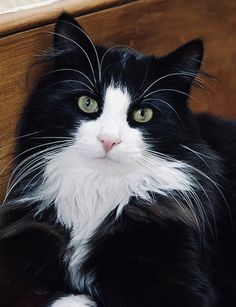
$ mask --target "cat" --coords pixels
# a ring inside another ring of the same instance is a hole
[[[235,223],[236,177],[236,122],[205,114],[193,114],[188,105],[191,89],[194,84],[205,88],[204,75],[200,68],[203,55],[203,43],[199,38],[189,42],[164,57],[147,56],[127,47],[115,46],[109,48],[95,45],[79,24],[70,15],[63,13],[58,19],[55,30],[53,50],[45,54],[43,60],[54,60],[54,67],[40,79],[23,111],[17,130],[14,166],[6,196],[0,212],[1,239],[12,270],[18,276],[19,286],[29,281],[32,286],[48,288],[54,296],[47,305],[53,307],[179,307],[227,307],[236,306]]]

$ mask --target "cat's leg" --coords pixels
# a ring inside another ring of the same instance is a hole
[[[58,299],[49,305],[48,307],[97,307],[96,303],[93,301],[92,300],[92,299],[85,295],[67,295],[69,296],[65,296]]]

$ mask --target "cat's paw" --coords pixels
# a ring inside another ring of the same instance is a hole
[[[97,306],[95,302],[94,302],[88,297],[84,295],[70,295],[68,296],[67,296],[60,298],[52,303],[49,307],[95,307]]]

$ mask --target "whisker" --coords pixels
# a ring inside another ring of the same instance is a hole
[[[58,72],[68,71],[73,72],[80,74],[88,80],[91,86],[95,88],[95,87],[91,80],[86,74],[81,71],[74,69],[66,68],[62,68],[64,69],[56,69],[48,72],[42,75],[42,77],[46,76],[50,74],[52,74]]]
[[[198,206],[198,207],[201,212],[203,217],[203,221],[205,220],[207,223],[211,232],[213,237],[215,237],[214,236],[209,218],[205,210],[204,211],[204,206],[203,206],[201,201],[197,194],[193,189],[191,192],[191,195],[195,198],[195,202]],[[210,207],[211,207],[211,211],[214,223],[215,233],[216,234],[217,234],[216,221],[214,212],[212,204],[210,199],[206,191],[203,186],[202,186],[197,178],[191,175],[190,176],[190,177],[198,186],[203,192],[207,200]]]
[[[182,121],[178,113],[177,112],[169,103],[162,99],[156,98],[149,98],[142,100],[142,102],[149,101],[154,101],[152,100],[163,102],[165,104],[173,111],[180,121]]]
[[[147,95],[144,96],[144,98],[149,97],[154,94],[160,92],[166,91],[166,92],[170,91],[168,92],[174,92],[179,93],[188,97],[199,103],[200,103],[200,101],[191,95],[179,90],[173,89],[159,89],[147,94]]]
[[[1,133],[0,138],[3,138],[7,136],[8,137],[6,141],[8,142],[11,141],[19,140],[35,134],[41,133],[43,131],[38,131],[30,133],[24,135],[18,136],[14,136],[13,138],[9,138],[8,135],[8,133],[7,133],[3,135]]]
[[[68,79],[66,80],[61,80],[53,83],[44,88],[44,90],[48,90],[49,88],[54,86],[58,84],[69,82],[73,82],[78,83],[83,85],[90,90],[91,94],[92,93],[94,92],[92,88],[87,85],[87,84],[83,82],[78,80]]]
[[[147,150],[148,153],[149,151],[152,155],[156,156],[155,155],[159,158],[162,157],[166,159],[169,159],[169,161],[176,161],[180,162],[187,168],[191,169],[212,183],[212,184],[216,189],[219,193],[223,200],[227,208],[231,220],[231,224],[233,221],[231,211],[227,201],[223,193],[220,188],[220,185],[203,172],[197,168],[183,161],[180,161],[173,158],[160,153],[157,154],[155,151]]]
[[[66,137],[62,137],[58,136],[60,137],[49,136],[45,137],[34,137],[29,139],[59,139],[71,141],[71,138]]]
[[[102,77],[105,73],[106,71],[107,70],[114,65],[118,63],[117,62],[113,62],[109,64],[103,69],[102,73]]]
[[[95,46],[93,42],[90,38],[86,33],[86,32],[81,29],[81,28],[74,24],[70,22],[66,21],[60,21],[62,22],[70,25],[74,27],[78,30],[84,34],[89,41],[90,42],[95,54],[97,62],[99,74],[99,81],[101,84],[101,67],[99,59],[98,53]]]
[[[37,148],[43,147],[44,146],[54,144],[59,142],[53,142],[55,143],[50,142],[48,143],[46,143],[35,146],[28,149],[22,152],[16,156],[8,163],[6,167],[4,167],[2,171],[1,170],[0,175],[15,161],[20,157],[25,154]],[[17,168],[20,167],[22,162],[17,166]],[[65,143],[64,140],[63,143]],[[14,174],[14,173],[15,172],[11,173]],[[10,178],[9,181],[11,178],[10,176]]]
[[[203,230],[201,226],[200,226],[202,219],[202,217],[199,222],[199,217],[197,216],[193,202],[187,193],[183,193],[182,191],[177,191],[177,192],[180,196],[180,198],[184,200],[185,203],[191,212],[192,215],[195,221],[197,228],[199,231],[199,232],[204,234],[204,227]]]
[[[21,169],[19,173],[18,172],[12,181],[13,177],[12,175],[11,178],[10,184],[8,184],[8,186],[5,198],[4,198],[3,202],[4,204],[14,188],[18,185],[20,181],[25,178],[31,173],[39,168],[46,162],[45,157],[46,156],[41,154],[50,153],[48,154],[53,155],[61,151],[61,149],[67,147],[63,144],[59,144],[59,145],[52,147],[48,148],[37,153],[37,155],[34,154],[28,157],[20,163],[24,165],[29,159],[29,163]],[[12,172],[16,174],[16,169]],[[19,165],[16,167],[19,168]],[[35,157],[34,158],[34,159],[31,158]]]
[[[232,222],[232,218],[228,203],[227,202],[222,192],[217,183],[204,173],[191,165],[188,164],[182,161],[180,161],[184,165],[185,165],[187,170],[189,168],[191,169],[205,178],[210,181],[217,190],[223,199],[228,209],[231,220]],[[186,173],[186,175],[190,177],[199,187],[203,192],[211,208],[211,212],[213,219],[215,227],[215,233],[217,236],[216,225],[216,221],[212,204],[206,190],[204,188],[197,179],[196,177],[182,169],[182,171]],[[166,160],[171,161],[179,161],[166,155],[153,152],[148,150],[151,154],[159,158],[162,157]],[[193,189],[192,191],[192,195],[194,195],[195,200],[196,204],[200,204],[198,206],[201,211],[203,209],[201,204],[201,209],[200,208],[200,206],[201,202],[196,193]],[[205,217],[208,219],[208,222],[210,229],[211,227],[208,216]],[[197,198],[199,200],[196,202]],[[206,213],[203,214],[206,215]]]
[[[173,194],[169,188],[166,192],[168,194],[172,196],[170,197],[173,197],[175,201],[179,204],[179,203],[174,195],[174,193],[176,193],[180,194],[181,199],[183,199],[184,200],[186,204],[189,208],[192,213],[192,215],[199,230],[201,230],[200,223],[198,220],[198,218],[194,209],[194,206],[192,202],[187,193],[187,192],[182,191],[174,190]],[[147,167],[150,171],[151,172],[153,172],[154,167],[155,169],[155,165],[152,160],[151,162],[148,158],[148,161],[145,157],[143,164],[142,164],[145,168],[147,171]],[[184,212],[182,205],[181,207]],[[201,213],[201,210],[200,211]]]
[[[101,71],[102,69],[103,62],[107,54],[112,50],[116,48],[122,48],[127,49],[132,51],[136,54],[138,55],[139,53],[133,48],[128,46],[122,45],[116,45],[112,46],[106,50],[106,51],[103,55],[101,59]]]
[[[86,57],[89,63],[91,70],[94,80],[95,84],[97,84],[97,82],[94,70],[90,59],[88,55],[84,49],[85,48],[83,48],[76,42],[70,38],[66,36],[61,34],[48,31],[43,31],[42,33],[52,34],[58,36],[67,40],[71,42],[81,49],[84,54]]]
[[[36,158],[40,155],[51,151],[56,148],[62,148],[66,146],[68,146],[69,143],[65,143],[65,141],[58,141],[61,143],[56,142],[52,143],[52,142],[44,144],[41,144],[26,150],[14,158],[12,162],[24,154],[33,150],[44,146],[54,144],[58,144],[51,147],[50,147],[35,153],[26,158],[18,164],[14,170],[12,172],[9,179],[7,187],[7,192],[9,195],[8,191],[13,189],[12,188],[12,186],[17,179],[25,169],[25,168],[27,168],[23,165],[29,161],[30,161],[31,164],[34,163],[33,157],[34,159]],[[19,169],[21,170],[19,171],[21,172],[17,173]],[[15,177],[13,181],[13,176],[15,176]],[[24,166],[23,168],[21,169],[22,166]],[[17,174],[16,176],[14,175]]]
[[[166,78],[173,77],[171,76],[176,76],[183,77],[181,76],[191,77],[195,78],[197,80],[202,84],[207,83],[205,84],[210,85],[205,81],[207,80],[201,79],[198,75],[198,73],[189,71],[179,71],[181,72],[172,73],[165,75],[161,77],[160,77],[149,85],[141,95],[140,97],[142,98],[149,89],[162,80]]]
[[[207,162],[205,160],[200,153],[185,145],[180,145],[181,147],[186,149],[194,154],[202,161],[203,161],[203,162],[213,174],[214,172]]]
[[[144,91],[141,95],[140,97],[143,97],[148,90],[157,83],[164,79],[169,78],[167,77],[178,76],[182,77],[185,74],[181,72],[177,72],[175,73],[171,73],[158,78],[158,79],[151,83]],[[196,77],[196,74],[195,75]]]
[[[139,90],[136,95],[135,95],[133,100],[135,101],[139,99],[137,98],[143,96],[141,95],[140,94],[140,93],[142,90],[146,80],[147,78],[148,68],[146,65],[146,69],[144,77],[141,85]]]

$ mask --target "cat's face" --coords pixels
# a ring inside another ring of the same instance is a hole
[[[145,154],[151,154],[150,150],[165,154],[173,154],[173,147],[178,145],[186,139],[185,128],[190,124],[189,113],[186,102],[188,97],[191,84],[198,71],[202,55],[202,45],[200,41],[194,41],[184,46],[166,57],[160,58],[141,55],[128,48],[113,48],[95,47],[89,38],[72,18],[65,15],[58,22],[55,35],[55,46],[57,55],[55,70],[46,75],[39,86],[25,112],[31,119],[26,125],[24,133],[39,132],[39,136],[49,137],[67,137],[70,141],[70,150],[87,163],[88,167],[103,173],[110,173],[135,171],[135,167],[140,165]],[[39,139],[34,145],[40,144]]]
[[[17,171],[23,173],[16,181],[27,179],[25,193],[29,187],[39,186],[43,182],[50,179],[53,197],[61,191],[69,191],[71,196],[76,191],[78,181],[93,176],[128,178],[127,185],[130,194],[137,194],[133,190],[153,181],[153,191],[170,190],[187,190],[191,184],[183,163],[184,157],[182,145],[188,143],[194,133],[192,116],[187,105],[187,101],[192,83],[198,73],[202,56],[202,43],[199,39],[188,43],[165,57],[144,56],[129,48],[119,47],[106,48],[95,45],[74,19],[64,14],[57,23],[54,40],[55,49],[51,55],[55,62],[55,67],[42,78],[25,108],[19,128],[19,139],[17,147]]]
[[[82,96],[78,98],[78,104],[79,112],[85,112],[81,117],[79,126],[75,134],[75,146],[82,157],[88,163],[88,167],[92,167],[96,171],[104,173],[120,173],[134,170],[138,162],[142,159],[142,155],[146,148],[141,131],[129,125],[129,116],[133,116],[133,110],[130,110],[131,98],[127,88],[117,85],[111,83],[104,91],[104,95],[101,104],[88,96]],[[147,109],[137,109],[135,116],[142,120],[149,115]],[[94,119],[88,117],[92,109],[96,115],[97,112],[101,113]],[[147,113],[142,118],[142,112]],[[87,119],[82,119],[85,114]]]
[[[188,213],[193,210],[191,200],[186,211],[176,198],[176,195],[186,200],[194,194],[194,189],[198,183],[194,178],[193,157],[186,148],[192,144],[198,144],[198,134],[195,124],[194,117],[188,107],[188,98],[193,81],[196,81],[202,59],[203,49],[201,40],[192,41],[164,57],[145,56],[128,47],[112,47],[108,48],[95,45],[74,19],[64,13],[57,22],[54,39],[54,50],[46,55],[55,62],[54,68],[42,77],[25,107],[18,128],[15,165],[6,197],[10,196],[24,203],[40,203],[39,211],[49,207],[53,204],[56,209],[56,218],[68,228],[83,229],[80,239],[88,237],[110,212],[116,208],[119,213],[128,203],[132,196],[149,202],[155,194],[174,199],[173,204],[183,213],[177,215],[188,222],[196,220],[196,215]],[[204,169],[204,162],[195,155],[195,159]]]

